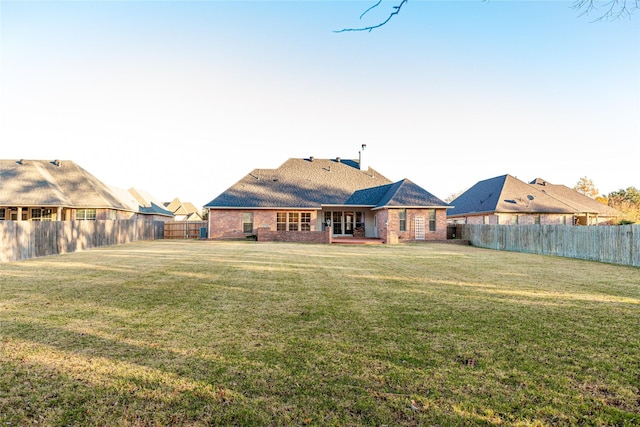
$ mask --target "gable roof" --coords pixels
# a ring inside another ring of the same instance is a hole
[[[208,208],[295,208],[318,209],[323,205],[345,205],[355,191],[388,184],[392,182],[373,169],[360,170],[356,161],[333,159],[305,159],[291,158],[276,169],[255,169],[210,202],[204,206]]]
[[[588,213],[603,215],[611,214],[610,208],[564,186],[544,187],[534,181],[530,184],[523,182],[512,176],[507,174],[478,182],[450,203],[455,207],[448,211],[448,217],[472,214],[495,213],[546,213],[565,214]],[[588,198],[593,204],[581,198]]]
[[[127,190],[120,189],[115,187],[111,187],[115,193],[119,196],[120,200],[130,209],[135,212],[151,215],[159,215],[173,217],[173,213],[164,208],[160,202],[159,202],[148,193],[139,189],[131,188]]]
[[[172,212],[177,215],[184,215],[187,213],[182,204],[178,198],[174,198],[171,202],[165,202],[164,205],[166,209]]]
[[[413,207],[450,207],[447,203],[438,198],[406,178],[395,183],[385,185],[356,191],[346,202],[347,205],[367,205],[372,206],[376,209],[388,207],[402,207],[406,208]]]
[[[26,206],[90,208],[105,208],[121,210],[128,210],[110,188],[88,172],[73,162],[68,160],[59,161],[37,160],[0,160],[0,205],[7,206]]]
[[[175,215],[182,215],[190,217],[200,217],[201,219],[201,214],[200,210],[196,208],[196,206],[189,202],[181,202],[178,198],[174,198],[171,202],[165,202],[164,205],[167,210],[171,211]]]

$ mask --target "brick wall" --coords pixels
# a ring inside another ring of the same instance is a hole
[[[400,231],[399,209],[388,209],[388,214],[386,232],[386,242],[395,243],[395,236],[397,236],[398,242],[411,242],[415,241],[415,218],[420,216],[424,218],[425,222],[425,237],[424,241],[443,240],[447,239],[446,209],[436,209],[436,231],[429,231],[429,209],[406,209],[406,231]],[[385,225],[379,223],[379,227]]]
[[[257,239],[262,242],[266,241],[285,242],[308,243],[328,244],[331,243],[331,236],[329,228],[325,231],[276,231],[265,227],[257,229]]]
[[[277,227],[276,220],[276,212],[290,212],[290,210],[245,210],[241,209],[227,210],[221,210],[213,209],[209,211],[209,239],[245,239],[249,234],[257,235],[259,229],[265,228],[275,231]],[[243,213],[253,213],[253,232],[244,234],[242,220]],[[311,212],[311,232],[315,231],[317,220],[317,211],[296,211],[299,212]]]
[[[242,213],[249,212],[241,210],[209,210],[208,228],[209,238],[212,239],[242,239],[246,238],[247,234],[243,233],[242,226]],[[254,217],[254,224],[255,222],[255,215]]]

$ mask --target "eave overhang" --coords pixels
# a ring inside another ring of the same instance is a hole
[[[455,207],[453,206],[443,206],[439,205],[431,206],[400,206],[402,205],[396,206],[392,206],[386,205],[384,206],[380,206],[372,208],[372,210],[389,209],[450,209]]]

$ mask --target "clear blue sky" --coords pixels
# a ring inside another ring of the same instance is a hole
[[[565,1],[409,1],[389,24],[372,32],[335,34],[332,30],[375,23],[389,12],[394,2],[386,2],[360,21],[359,16],[374,1],[1,1],[0,6],[0,159],[71,159],[106,183],[123,188],[137,187],[166,202],[176,197],[203,206],[254,168],[275,168],[290,157],[357,158],[361,144],[366,143],[370,166],[394,181],[408,178],[442,199],[487,178],[509,173],[525,181],[541,178],[572,187],[583,175],[591,179],[602,194],[640,184],[640,13],[617,21],[591,22],[596,15],[582,17]]]

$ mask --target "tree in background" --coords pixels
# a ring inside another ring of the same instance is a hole
[[[576,185],[573,188],[573,190],[578,192],[591,198],[595,198],[598,195],[599,191],[595,186],[592,180],[585,176],[580,178]]]
[[[458,197],[463,193],[464,193],[464,190],[460,190],[462,191],[457,191],[459,192],[452,193],[443,200],[447,203],[450,203]]]
[[[609,193],[607,197],[609,206],[618,210],[624,214],[624,222],[631,223],[640,223],[640,191],[634,187],[629,187],[626,189],[621,189],[617,191]]]
[[[609,20],[614,20],[629,17],[636,11],[640,9],[640,0],[573,0],[572,8],[580,12],[579,16],[596,15],[594,21]],[[387,24],[394,16],[398,15],[402,8],[409,0],[397,0],[395,5],[392,10],[386,18],[372,25],[350,28],[333,31],[337,33],[357,31],[371,31]],[[377,2],[365,10],[360,16],[360,20],[371,11],[381,5],[382,0],[378,0]],[[487,2],[491,0],[482,0]]]

